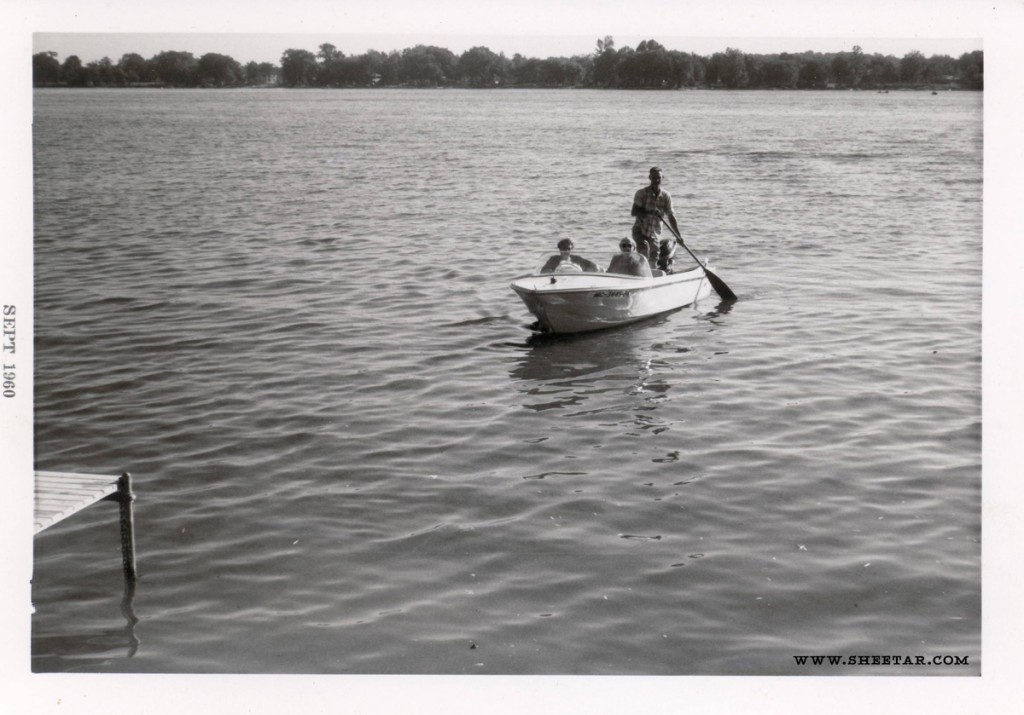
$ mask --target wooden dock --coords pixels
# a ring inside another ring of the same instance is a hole
[[[125,473],[118,477],[77,473],[36,471],[35,479],[34,533],[38,533],[99,501],[115,501],[119,504],[123,570],[126,577],[132,580],[136,578],[133,507],[134,495],[132,491],[130,474]]]

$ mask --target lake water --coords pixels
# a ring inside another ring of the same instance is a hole
[[[291,91],[35,90],[35,377],[36,468],[134,475],[139,583],[124,588],[114,506],[95,505],[35,538],[31,664],[36,671],[287,673],[973,675],[980,673],[982,94],[961,92]],[[714,299],[632,327],[574,337],[533,337],[530,316],[507,284],[568,236],[582,256],[612,249],[630,231],[630,199],[654,163],[662,166],[688,246],[710,259],[740,300],[727,306]],[[968,657],[969,665],[798,665],[801,655]]]

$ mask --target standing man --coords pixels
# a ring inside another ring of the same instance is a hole
[[[660,167],[652,167],[649,173],[650,185],[637,191],[634,197],[631,215],[636,217],[632,232],[638,253],[646,257],[652,268],[656,266],[660,252],[659,241],[662,226],[661,216],[665,216],[674,230],[680,233],[673,210],[671,197],[668,192],[661,189],[663,175]],[[670,244],[673,239],[666,239]]]

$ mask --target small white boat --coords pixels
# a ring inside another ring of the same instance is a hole
[[[659,270],[650,278],[602,272],[565,272],[545,273],[535,272],[517,277],[510,284],[532,314],[537,317],[539,330],[555,333],[577,333],[629,324],[692,304],[712,294],[712,286],[703,268],[696,266],[692,269],[666,274]]]

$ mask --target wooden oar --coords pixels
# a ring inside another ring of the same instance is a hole
[[[685,249],[703,270],[710,284],[723,300],[732,301],[738,300],[736,294],[730,289],[726,283],[703,264],[700,261],[686,245],[682,238],[670,224],[665,219],[660,213],[659,215],[660,219],[676,238],[678,244]]]

